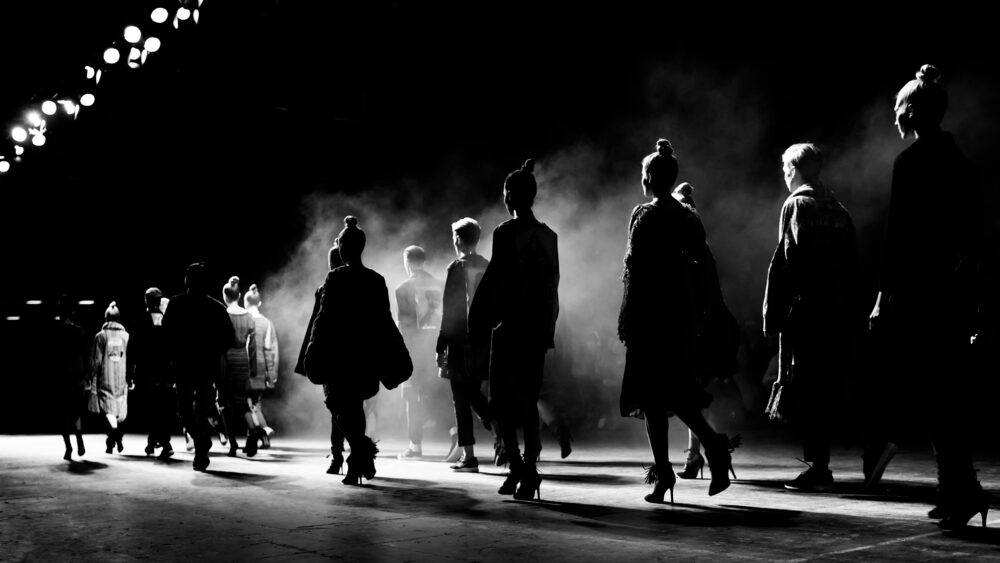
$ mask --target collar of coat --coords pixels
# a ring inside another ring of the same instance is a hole
[[[124,330],[124,326],[118,322],[114,321],[111,321],[103,323],[102,330]]]

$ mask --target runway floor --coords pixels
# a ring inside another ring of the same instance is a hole
[[[208,472],[194,472],[182,439],[175,438],[176,456],[165,461],[144,455],[145,436],[126,434],[123,454],[104,454],[104,435],[86,435],[87,455],[67,463],[59,436],[0,436],[0,561],[266,560],[427,561],[554,561],[765,560],[769,561],[856,560],[1000,559],[1000,511],[990,513],[988,528],[972,527],[960,532],[942,532],[925,516],[934,495],[935,469],[929,449],[903,449],[891,464],[879,492],[862,493],[859,458],[835,454],[833,469],[838,483],[829,493],[806,494],[786,491],[781,484],[805,467],[795,461],[799,451],[789,444],[748,443],[733,455],[738,479],[724,494],[707,497],[708,480],[678,481],[674,505],[645,503],[642,462],[650,463],[648,448],[576,444],[572,455],[563,461],[550,448],[543,452],[541,501],[517,501],[496,494],[504,470],[484,463],[479,474],[455,474],[441,461],[448,444],[426,444],[426,461],[399,461],[395,457],[406,445],[401,441],[382,440],[375,479],[361,487],[343,486],[341,477],[326,474],[328,446],[321,440],[274,439],[273,447],[250,459],[225,457],[226,450],[215,443]],[[995,494],[1000,474],[994,461],[976,460],[983,486]],[[487,445],[480,445],[481,462],[486,462]],[[684,460],[679,443],[673,459]]]

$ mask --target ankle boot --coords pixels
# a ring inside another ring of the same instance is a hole
[[[718,434],[714,444],[710,450],[706,445],[706,452],[711,474],[711,482],[709,488],[709,496],[713,496],[722,492],[730,486],[729,473],[733,472],[731,458],[731,452],[741,445],[741,437],[737,435],[730,440],[725,434]]]
[[[670,503],[673,504],[673,490],[676,483],[676,478],[669,463],[664,466],[655,464],[647,469],[645,482],[654,486],[653,491],[649,494],[645,495],[644,499],[647,502],[660,504],[664,502],[664,498],[667,491],[670,491]]]
[[[517,490],[517,486],[522,477],[524,466],[522,461],[519,455],[510,458],[509,470],[504,482],[498,490],[498,494],[505,495],[514,495]]]
[[[525,465],[522,469],[519,484],[513,496],[517,500],[533,500],[537,494],[540,501],[540,485],[541,479],[536,466],[533,464]]]

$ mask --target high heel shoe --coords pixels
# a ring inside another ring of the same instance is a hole
[[[109,433],[106,439],[106,454],[112,454],[114,449],[115,443],[114,437]]]
[[[560,447],[560,454],[562,459],[568,458],[572,451],[572,445],[573,439],[568,428],[561,426],[557,432],[558,440]]]
[[[341,474],[344,463],[344,457],[342,452],[338,451],[333,451],[331,454],[332,459],[329,467],[326,472],[328,474]]]
[[[523,466],[520,464],[511,463],[508,473],[502,485],[498,490],[498,494],[505,495],[514,495],[517,491],[517,486],[522,476],[523,470]]]
[[[541,479],[535,466],[526,466],[523,471],[519,484],[513,495],[514,499],[519,500],[532,500],[537,496],[540,501],[540,485]]]
[[[670,491],[670,504],[674,503],[673,490],[676,483],[676,478],[669,464],[665,469],[653,464],[653,466],[648,467],[645,480],[646,484],[650,484],[654,485],[654,490],[649,494],[645,495],[644,500],[651,503],[662,504],[667,491]]]
[[[256,427],[250,430],[244,449],[244,452],[247,457],[254,457],[258,450],[258,441],[263,432],[260,427]]]
[[[989,499],[985,494],[981,494],[976,497],[963,502],[959,502],[950,508],[938,524],[941,529],[952,530],[962,529],[967,526],[970,520],[977,514],[981,514],[982,527],[986,528],[987,516],[990,505]]]
[[[370,438],[365,437],[365,441],[352,448],[351,453],[347,460],[348,469],[342,483],[349,485],[361,485],[364,479],[370,480],[374,478],[376,472],[374,460],[379,450]]]
[[[710,450],[706,448],[711,475],[711,482],[709,488],[709,496],[713,496],[726,490],[730,485],[729,473],[732,473],[735,479],[735,472],[732,467],[731,452],[741,445],[741,436],[737,435],[731,439],[724,434],[718,434],[717,445]]]
[[[689,449],[684,451],[688,453],[683,470],[681,472],[677,472],[676,476],[682,479],[688,479],[703,478],[703,474],[705,462],[705,458],[696,450],[693,451]]]

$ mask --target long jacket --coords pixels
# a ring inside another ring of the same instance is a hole
[[[172,298],[161,323],[167,330],[178,383],[188,383],[201,385],[214,384],[220,379],[223,356],[234,338],[234,330],[224,304],[206,294],[189,291]]]
[[[492,256],[477,290],[469,314],[470,333],[475,339],[487,338],[497,328],[524,347],[545,349],[554,348],[554,333],[559,310],[558,288],[559,278],[558,238],[555,232],[529,213],[504,222],[494,230]]]
[[[842,316],[853,286],[857,262],[854,225],[848,212],[832,193],[820,184],[799,186],[784,202],[779,223],[779,238],[769,266],[763,311],[765,333],[772,334],[793,330],[792,326],[809,327],[817,323],[829,324],[835,321],[830,315]],[[821,318],[814,319],[808,318],[817,315]],[[791,319],[794,310],[797,318]]]
[[[166,329],[162,325],[162,314],[156,311],[146,313],[143,319],[144,323],[133,333],[129,355],[133,373],[133,378],[139,386],[171,387],[174,382],[174,375],[171,363],[171,353],[170,344]]]
[[[106,322],[94,338],[91,354],[92,387],[96,393],[98,400],[97,409],[91,408],[91,412],[114,415],[121,421],[127,417],[127,398],[128,384],[126,379],[127,371],[127,352],[129,335],[119,322]]]
[[[460,379],[465,376],[470,376],[476,380],[485,378],[488,374],[489,349],[484,346],[472,347],[469,336],[468,321],[468,312],[489,261],[477,254],[470,254],[455,260],[448,267],[443,300],[443,310],[441,328],[437,341],[436,350],[439,354],[446,353],[447,365],[453,379]]]
[[[278,378],[278,341],[273,322],[262,314],[251,312],[255,327],[256,355],[256,374],[252,382],[253,389],[261,389],[274,386]]]
[[[242,397],[251,389],[251,380],[256,376],[257,364],[257,347],[255,322],[248,311],[228,313],[233,326],[234,338],[230,342],[226,352],[225,375],[221,391],[228,395]]]

